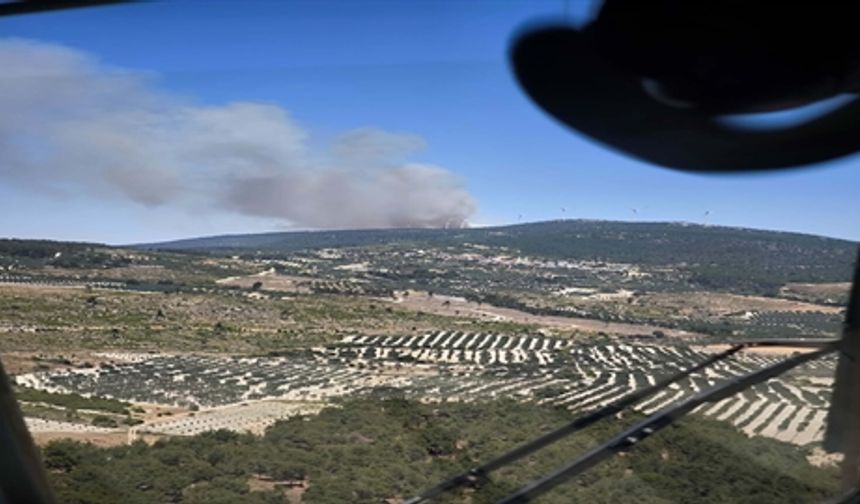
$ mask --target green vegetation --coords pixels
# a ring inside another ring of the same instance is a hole
[[[476,373],[413,377],[426,385],[422,394],[457,395],[467,403],[427,405],[404,399],[415,397],[394,386],[365,390],[316,416],[281,421],[260,437],[223,431],[104,449],[63,440],[44,447],[45,459],[62,502],[274,502],[333,503],[374,502],[405,497],[571,419],[567,408],[480,400],[525,389],[549,367],[544,355],[515,363],[499,349],[524,351],[515,335],[536,335],[538,325],[491,320],[498,314],[442,295],[454,296],[540,315],[570,316],[691,330],[711,335],[714,342],[747,337],[829,335],[843,317],[834,307],[849,275],[856,243],[795,234],[674,224],[563,221],[483,229],[318,232],[219,237],[165,245],[171,251],[38,241],[0,240],[0,279],[25,285],[0,285],[0,351],[17,351],[18,370],[103,366],[107,371],[130,370],[87,352],[104,350],[178,352],[158,359],[194,360],[207,353],[305,356],[291,385],[319,379],[332,387],[339,382],[313,376],[313,365],[324,362],[352,382],[359,367],[386,365],[403,374],[416,362],[446,361],[492,367],[494,379],[476,377]],[[548,503],[724,503],[813,502],[835,491],[836,472],[809,466],[804,449],[768,439],[748,438],[726,423],[695,417],[655,435],[629,453],[618,456],[541,499]],[[483,488],[451,496],[447,502],[488,503],[591,447],[639,416],[628,415],[582,433],[498,474]],[[139,424],[141,415],[124,402],[19,388],[17,393],[26,415],[113,428]],[[647,372],[623,367],[586,384],[561,351],[554,353],[561,378],[598,391],[571,401],[598,401],[611,385],[644,384]],[[576,347],[577,366],[598,373],[608,357],[584,344]],[[535,394],[546,402],[572,389],[555,380]],[[692,357],[680,345],[667,355],[656,349],[655,366]],[[140,396],[119,394],[142,381],[127,381],[99,393],[138,401]],[[218,381],[220,399],[242,391],[219,374],[206,378]],[[801,392],[816,407],[827,405],[827,393],[808,387]],[[770,426],[781,412],[762,405],[742,426],[763,414]],[[776,386],[763,392],[769,405],[790,392]],[[584,334],[596,347],[617,342],[614,336]],[[668,349],[673,331],[646,331]],[[464,340],[488,338],[466,358]],[[443,348],[438,352],[418,340],[431,333]],[[343,340],[357,343],[328,346],[317,356],[311,348]],[[775,296],[815,302],[798,308]],[[803,420],[804,428],[816,420],[810,412]],[[788,430],[791,415],[777,427]],[[152,402],[173,403],[175,395]],[[166,373],[153,382],[174,379]],[[511,318],[531,322],[539,317]],[[737,293],[771,296],[741,297]]]
[[[23,416],[32,418],[82,424],[90,424],[92,415],[82,414],[76,410],[60,408],[55,406],[47,406],[35,403],[19,403]]]
[[[237,290],[173,294],[158,294],[108,290],[54,289],[49,295],[37,288],[0,287],[0,320],[8,327],[0,341],[0,351],[104,350],[109,349],[265,353],[335,341],[348,334],[410,334],[437,329],[500,332],[534,332],[535,327],[530,325],[441,316],[400,309],[388,302],[365,297],[312,294],[295,295],[288,298],[250,299]]]
[[[50,266],[73,268],[112,267],[129,265],[130,261],[121,253],[112,251],[109,247],[94,244],[50,241],[44,240],[0,239],[0,265],[35,266]]]
[[[60,501],[69,503],[230,502],[285,502],[281,489],[253,489],[249,483],[261,478],[267,481],[300,480],[308,485],[302,496],[302,503],[377,503],[387,498],[406,497],[450,475],[570,420],[569,411],[509,402],[427,405],[395,399],[351,401],[308,418],[297,417],[274,425],[262,438],[220,431],[187,438],[164,439],[149,447],[143,443],[104,449],[68,441],[51,442],[44,450],[44,457]],[[749,439],[724,424],[695,417],[649,438],[629,453],[617,456],[548,494],[540,502],[565,503],[721,504],[728,502],[751,504],[816,502],[831,495],[837,487],[836,471],[811,467],[799,448],[762,438]],[[491,482],[480,489],[450,496],[440,502],[488,503],[598,443],[634,417],[597,426],[537,454],[514,466],[493,474]]]
[[[830,336],[840,328],[841,314],[810,311],[786,315],[764,311],[745,318],[743,306],[732,316],[659,304],[657,294],[684,299],[694,293],[737,293],[792,297],[816,295],[832,306],[839,297],[814,286],[848,280],[854,255],[854,243],[797,234],[692,225],[582,221],[558,221],[494,228],[455,230],[408,230],[281,233],[200,239],[160,245],[164,250],[118,248],[99,245],[19,240],[0,241],[0,276],[78,287],[109,281],[112,289],[54,289],[48,297],[40,288],[0,287],[0,316],[4,329],[0,350],[47,350],[59,347],[78,350],[107,349],[265,353],[334,341],[346,334],[408,334],[439,329],[496,332],[533,332],[537,326],[469,318],[454,308],[447,316],[420,313],[380,300],[394,297],[394,291],[428,291],[521,310],[534,315],[568,316],[680,329],[710,335],[716,339],[772,337],[776,326],[784,337]],[[264,280],[252,277],[246,287],[215,282],[230,276],[240,276],[274,270],[302,287],[291,289],[289,282],[281,283],[285,292],[269,290]],[[196,253],[175,250],[193,248]]]
[[[857,244],[847,241],[800,234],[724,227],[681,224],[567,220],[488,228],[440,230],[383,230],[274,233],[193,239],[147,246],[152,248],[190,250],[221,254],[242,254],[248,257],[276,257],[306,249],[379,246],[388,243],[404,250],[440,247],[461,247],[466,243],[518,251],[529,256],[555,259],[607,261],[652,266],[678,266],[692,287],[728,290],[776,295],[781,286],[789,282],[836,282],[849,280]]]
[[[108,282],[125,285],[128,289],[157,292],[187,290],[210,285],[216,280],[225,276],[248,274],[254,272],[246,262],[224,258],[214,259],[204,255],[169,252],[149,253],[125,248],[94,244],[37,240],[0,239],[0,280],[12,278],[19,282],[33,281],[61,284],[73,283],[85,285],[100,282]]]
[[[114,428],[118,427],[118,422],[114,419],[110,417],[102,415],[98,415],[93,418],[91,422],[92,425],[98,427],[110,428]]]
[[[124,415],[128,414],[129,403],[108,399],[95,397],[91,398],[84,397],[78,394],[67,394],[55,393],[18,386],[14,388],[16,397],[19,402],[42,403],[60,407],[69,410],[90,410],[103,411],[111,413]]]

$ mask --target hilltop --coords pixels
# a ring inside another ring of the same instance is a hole
[[[626,247],[612,247],[622,241],[630,245],[649,245],[657,248],[660,252],[638,250],[636,260],[683,260],[684,256],[696,252],[695,245],[727,239],[734,244],[745,243],[757,247],[779,244],[813,250],[838,249],[837,256],[844,249],[853,254],[856,243],[851,241],[801,233],[672,222],[635,222],[588,220],[555,220],[493,227],[445,229],[384,229],[293,231],[247,234],[229,234],[134,245],[129,247],[144,249],[201,251],[223,253],[240,253],[249,251],[270,252],[285,252],[309,249],[348,247],[379,244],[406,243],[418,244],[425,243],[445,244],[474,243],[522,248],[525,252],[558,257],[578,257],[597,254],[616,259],[632,254]],[[673,251],[666,246],[681,246]],[[553,238],[551,243],[546,242],[546,238]]]
[[[489,247],[547,259],[603,261],[651,266],[669,266],[691,270],[693,283],[708,288],[735,288],[741,291],[762,291],[775,289],[788,282],[844,282],[850,279],[857,243],[845,240],[795,233],[679,223],[620,222],[583,220],[561,220],[496,227],[465,229],[418,229],[311,231],[214,236],[136,246],[146,250],[181,250],[223,255],[237,255],[271,257],[298,251],[331,248],[391,246],[403,249],[480,246]]]

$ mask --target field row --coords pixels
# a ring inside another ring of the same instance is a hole
[[[0,275],[0,284],[7,284],[26,285],[48,287],[89,287],[109,289],[121,289],[126,287],[126,282],[119,282],[99,280],[79,280],[60,278],[38,278],[26,276]]]
[[[570,341],[539,336],[515,336],[441,331],[417,336],[391,337],[349,337],[334,345],[291,357],[234,358],[182,355],[117,355],[120,364],[106,364],[93,368],[34,373],[16,377],[17,384],[57,392],[73,392],[134,402],[170,404],[202,409],[191,416],[168,419],[135,427],[135,431],[151,431],[182,435],[220,428],[258,432],[278,419],[319,408],[321,404],[346,396],[396,394],[425,401],[469,401],[502,398],[549,403],[581,412],[609,403],[708,357],[709,353],[686,346],[612,344],[576,344]],[[750,435],[762,435],[800,444],[820,440],[830,392],[825,376],[833,371],[833,361],[815,361],[788,375],[698,409],[698,413],[729,422]],[[781,357],[768,354],[742,353],[670,387],[635,406],[642,412],[651,413],[739,374],[776,362]]]

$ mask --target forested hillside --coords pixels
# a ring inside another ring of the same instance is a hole
[[[445,230],[366,230],[297,232],[209,237],[140,246],[147,249],[189,250],[220,254],[237,254],[272,256],[307,249],[372,246],[384,244],[400,244],[406,249],[462,246],[472,244],[509,249],[528,256],[553,259],[610,261],[656,267],[663,266],[679,268],[689,272],[691,284],[703,288],[730,288],[741,291],[771,292],[788,282],[840,282],[849,281],[857,244],[849,241],[802,234],[713,226],[671,223],[642,223],[572,220],[563,220],[488,228]]]
[[[148,446],[143,443],[106,449],[63,441],[50,444],[43,452],[60,500],[67,503],[107,503],[195,502],[211,504],[233,502],[284,502],[284,495],[301,495],[302,504],[380,503],[386,499],[407,497],[440,480],[571,419],[569,411],[506,401],[432,405],[392,399],[348,402],[309,418],[296,417],[276,424],[262,438],[221,431],[185,438],[173,438]],[[542,503],[726,504],[808,503],[820,501],[835,492],[836,471],[809,466],[802,449],[771,440],[747,437],[724,424],[696,417],[652,436],[628,453],[615,457],[541,498]],[[491,503],[538,475],[543,474],[599,442],[633,417],[586,431],[492,476],[492,481],[475,492],[470,490],[439,501],[453,503]]]
[[[44,240],[0,239],[0,267],[6,268],[37,267],[49,266],[78,268],[97,267],[108,267],[125,266],[131,262],[121,251],[102,245],[87,243],[65,242]]]

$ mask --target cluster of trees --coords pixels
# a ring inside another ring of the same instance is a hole
[[[44,459],[60,501],[69,503],[230,502],[270,503],[287,501],[283,489],[250,485],[254,480],[302,482],[305,487],[301,503],[374,503],[411,496],[422,489],[569,420],[572,415],[566,410],[505,401],[428,405],[393,397],[347,402],[313,417],[298,417],[277,423],[261,437],[219,431],[192,437],[158,441],[152,447],[140,442],[125,447],[101,448],[70,441],[53,442],[44,449]],[[748,438],[723,423],[697,418],[656,434],[630,452],[616,457],[547,494],[540,503],[674,503],[721,504],[731,502],[754,504],[816,502],[836,493],[837,471],[809,466],[802,449],[765,438]],[[492,475],[491,481],[477,490],[451,495],[440,502],[476,503],[493,502],[522,484],[582,452],[637,418],[629,415],[592,428]]]
[[[96,268],[126,266],[131,263],[130,259],[114,252],[107,246],[72,242],[60,242],[44,240],[0,239],[0,264],[18,264],[26,266],[43,266],[48,265],[69,268]]]
[[[42,259],[53,258],[56,253],[71,254],[79,253],[86,250],[92,249],[95,245],[83,243],[69,242],[62,242],[46,240],[0,239],[0,255],[12,257],[34,259]]]

